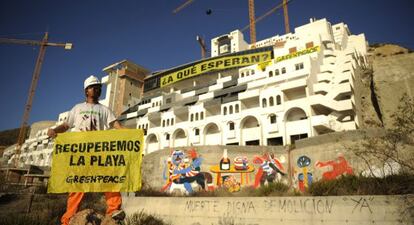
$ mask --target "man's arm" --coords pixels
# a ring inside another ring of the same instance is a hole
[[[56,137],[58,133],[62,133],[67,131],[69,129],[69,125],[65,122],[64,123],[60,125],[53,129],[49,129],[47,133],[48,136],[52,138],[55,138]]]

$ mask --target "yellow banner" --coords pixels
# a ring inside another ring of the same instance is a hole
[[[85,132],[72,132],[59,134],[55,140],[53,152],[53,159],[50,179],[48,185],[48,193],[79,192],[132,192],[140,190],[141,186],[141,167],[143,147],[143,134],[142,130],[132,129],[124,129],[120,130],[95,131]]]
[[[235,67],[246,66],[260,63],[265,62],[271,60],[271,55],[272,51],[265,51],[267,52],[254,53],[242,55],[224,57],[216,59],[208,60],[201,62],[172,73],[163,76],[160,80],[160,86],[163,87],[185,79],[202,74],[208,72],[216,70],[221,70]]]
[[[280,56],[276,58],[276,62],[278,62],[294,58],[304,55],[309,54],[314,52],[318,52],[320,50],[320,46],[317,46],[309,48],[303,50],[292,53],[282,56]]]

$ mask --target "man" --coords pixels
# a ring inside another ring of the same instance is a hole
[[[66,121],[62,124],[53,129],[48,129],[48,136],[52,138],[56,137],[58,133],[62,133],[70,129],[73,131],[81,131],[106,130],[111,128],[120,129],[124,128],[120,124],[111,110],[105,106],[99,103],[99,98],[101,94],[101,82],[96,76],[89,76],[84,82],[84,89],[86,98],[85,102],[75,105],[69,113]],[[106,192],[105,194],[107,206],[106,214],[111,216],[116,220],[121,220],[125,217],[125,213],[121,210],[120,210],[122,202],[121,194],[118,192]],[[77,211],[80,203],[85,193],[80,192],[78,193],[69,193],[67,204],[67,209],[61,220],[62,225],[68,225],[70,219]]]

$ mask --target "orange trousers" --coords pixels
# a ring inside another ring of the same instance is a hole
[[[74,192],[69,194],[67,202],[67,207],[66,211],[62,217],[61,220],[62,225],[68,225],[71,217],[78,211],[78,208],[82,199],[85,193],[81,192]],[[115,211],[120,209],[122,202],[122,198],[120,192],[104,192],[105,195],[107,207],[106,214],[110,215]]]

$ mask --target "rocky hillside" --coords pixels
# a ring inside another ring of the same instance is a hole
[[[396,111],[400,103],[401,97],[405,94],[414,99],[414,54],[411,50],[392,44],[376,44],[369,47],[368,61],[371,67],[363,70],[361,76],[362,88],[358,90],[362,107],[362,120],[361,127],[377,127],[392,128],[393,121],[391,117]]]

